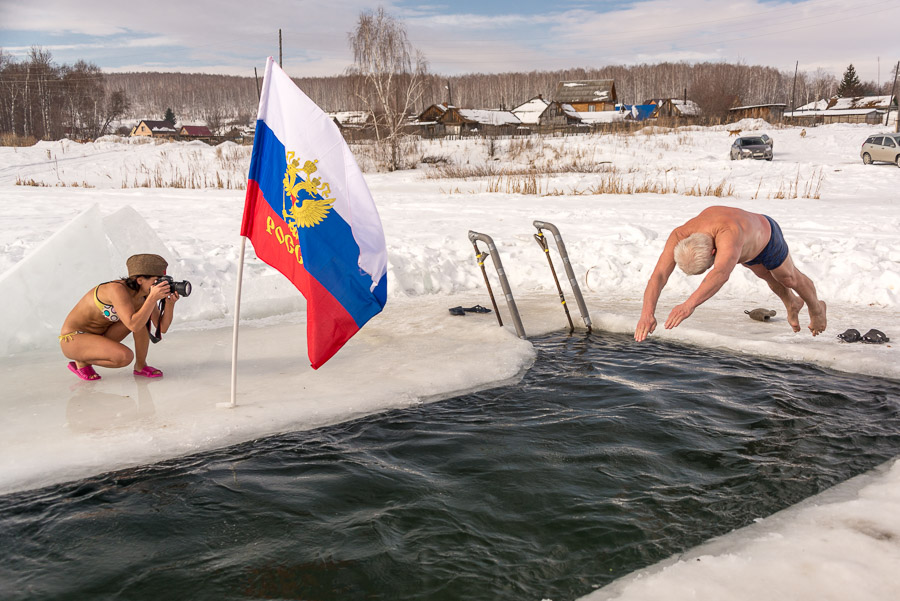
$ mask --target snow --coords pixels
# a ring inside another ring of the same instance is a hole
[[[506,125],[517,125],[522,124],[520,120],[513,112],[505,110],[489,109],[457,109],[460,116],[467,120],[479,123],[478,124],[499,126]]]
[[[842,110],[868,108],[879,108],[886,109],[891,106],[892,95],[883,95],[881,96],[844,97],[834,99],[829,108],[832,110]]]
[[[608,123],[624,121],[625,114],[618,110],[608,110],[604,111],[595,111],[589,112],[583,111],[579,111],[575,113],[582,122],[587,123]]]
[[[496,243],[529,336],[565,327],[552,277],[532,235],[535,218],[556,224],[562,235],[596,329],[631,333],[639,315],[642,292],[669,231],[708,205],[723,204],[769,214],[781,224],[797,266],[812,278],[828,307],[828,331],[814,338],[808,332],[792,333],[777,298],[748,270],[738,269],[723,289],[675,330],[657,329],[657,338],[883,377],[900,378],[897,345],[841,344],[834,336],[848,328],[881,330],[895,341],[900,334],[900,170],[892,165],[863,166],[858,154],[863,139],[883,128],[856,123],[787,129],[749,119],[716,127],[645,128],[638,133],[501,139],[491,149],[481,140],[421,140],[422,156],[440,156],[460,167],[495,164],[537,173],[538,195],[503,192],[516,176],[456,179],[426,178],[430,168],[366,175],[384,225],[389,253],[387,306],[326,365],[313,372],[305,355],[305,301],[284,278],[254,258],[248,244],[241,305],[236,409],[216,408],[230,397],[232,330],[241,213],[250,147],[105,139],[94,143],[42,142],[30,148],[0,148],[0,291],[5,310],[0,316],[0,412],[0,494],[27,489],[223,446],[271,434],[327,425],[396,407],[405,407],[516,380],[534,361],[532,345],[516,336],[499,294],[504,328],[490,315],[451,316],[448,307],[489,303],[467,231],[488,233]],[[743,599],[769,597],[809,600],[849,598],[894,599],[900,585],[895,567],[900,549],[900,461],[736,533],[595,592],[591,599]],[[157,252],[168,257],[172,276],[193,281],[194,294],[178,303],[175,322],[163,342],[151,348],[149,361],[167,374],[159,381],[136,381],[128,370],[99,369],[100,382],[80,382],[67,371],[56,340],[61,322],[75,301],[95,284],[124,275],[124,258],[135,252]],[[732,129],[767,134],[774,139],[775,161],[729,161]],[[699,279],[674,273],[659,302],[660,321],[697,286]],[[596,189],[610,182],[664,193],[596,194]],[[742,313],[758,306],[779,311],[770,323],[753,322]],[[363,146],[356,156],[364,167],[372,163]],[[500,287],[488,260],[487,265],[496,294]],[[699,196],[718,188],[731,195]]]
[[[544,113],[549,105],[549,102],[539,97],[535,97],[512,110],[513,114],[520,120],[522,124],[535,125],[540,123],[540,116]]]

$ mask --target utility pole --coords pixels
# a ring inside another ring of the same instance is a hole
[[[900,71],[900,62],[899,60],[895,69],[895,75],[891,90],[891,98],[889,101],[888,109],[885,120],[885,126],[887,126],[889,122],[889,118],[891,110],[891,106],[898,105],[898,112],[895,124],[895,132],[900,132],[900,99],[897,98],[896,89],[898,74]]]
[[[447,80],[447,85],[446,85],[448,92],[448,107],[453,105],[452,104],[452,94],[451,85],[449,80]]]
[[[282,69],[283,67],[282,48],[282,31],[279,27],[278,33],[279,45],[279,65]]]
[[[798,71],[799,61],[797,61],[795,65],[795,71],[792,88],[791,103],[791,111],[792,113],[796,110],[795,99],[796,83]]]

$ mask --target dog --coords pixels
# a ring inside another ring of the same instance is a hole
[[[728,133],[732,136],[738,136],[741,134],[742,130],[743,129],[738,129],[734,130],[728,130]]]

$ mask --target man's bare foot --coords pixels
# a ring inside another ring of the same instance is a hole
[[[826,314],[826,303],[823,301],[819,301],[820,311],[815,313],[811,310],[809,311],[810,317],[810,323],[808,327],[814,337],[815,336],[823,332],[826,328],[827,323]]]
[[[790,305],[786,305],[787,315],[787,320],[794,332],[800,332],[801,329],[799,319],[799,313],[805,304],[801,297],[795,295],[791,301]]]

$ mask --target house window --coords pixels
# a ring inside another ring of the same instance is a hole
[[[590,104],[588,108],[588,111],[591,112],[595,112],[596,108],[595,105],[591,104]]]

